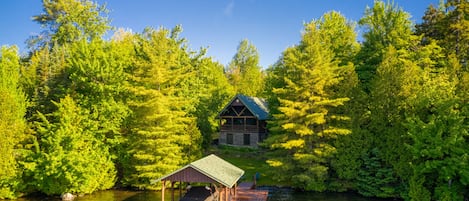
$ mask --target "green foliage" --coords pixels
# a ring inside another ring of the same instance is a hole
[[[22,185],[21,176],[22,172],[19,166],[19,163],[22,156],[22,148],[19,144],[26,139],[25,138],[26,122],[24,116],[25,116],[27,103],[26,98],[19,84],[20,76],[19,72],[20,68],[19,56],[18,56],[16,47],[10,47],[2,46],[0,52],[0,199],[11,198],[15,198],[20,192]]]
[[[28,111],[27,117],[30,118],[36,114],[36,111],[40,111],[43,113],[50,113],[54,110],[54,106],[51,104],[51,100],[58,102],[64,96],[66,88],[62,84],[67,81],[67,77],[64,73],[66,65],[66,59],[70,54],[66,46],[55,46],[53,47],[45,47],[42,49],[35,52],[31,57],[29,62],[22,69],[22,84],[31,102],[31,107]]]
[[[37,122],[38,142],[38,151],[35,155],[36,165],[34,178],[37,182],[36,186],[38,190],[49,195],[58,195],[65,192],[76,193],[91,193],[98,190],[110,189],[114,185],[115,179],[115,170],[108,147],[96,135],[98,129],[96,125],[98,123],[91,119],[89,111],[80,108],[71,97],[67,96],[58,103],[56,103],[57,110],[48,117],[40,113],[41,122]]]
[[[286,74],[275,75],[282,79],[285,85],[272,89],[273,94],[279,101],[278,113],[273,114],[273,120],[268,123],[273,124],[271,128],[272,136],[267,139],[266,143],[271,150],[273,156],[266,161],[271,166],[277,171],[277,179],[291,182],[294,187],[302,188],[308,190],[322,191],[326,190],[325,182],[328,178],[328,162],[336,150],[332,145],[331,141],[341,135],[350,134],[350,130],[338,127],[336,123],[347,119],[344,115],[332,113],[330,109],[343,105],[349,98],[336,97],[331,89],[340,82],[337,63],[333,62],[333,55],[330,48],[321,44],[323,31],[319,21],[313,21],[305,26],[305,31],[300,44],[285,51],[281,61],[275,68],[282,68],[271,72],[281,72]]]
[[[98,40],[94,40],[89,43],[85,41],[81,41],[72,45],[70,49],[73,56],[67,59],[68,64],[65,73],[69,77],[62,87],[67,88],[66,94],[70,94],[74,99],[78,100],[80,107],[90,109],[90,118],[99,123],[97,126],[97,137],[103,141],[113,149],[123,141],[120,130],[123,122],[128,116],[129,110],[124,101],[126,92],[125,85],[127,81],[125,71],[130,65],[131,52],[122,48],[115,44]]]
[[[363,87],[366,92],[369,92],[370,88],[370,83],[374,75],[375,75],[378,64],[382,62],[387,47],[391,45],[398,49],[407,48],[412,32],[411,26],[410,15],[396,5],[389,3],[385,3],[382,1],[375,1],[375,2],[372,8],[366,8],[364,16],[360,19],[359,24],[364,28],[365,32],[363,36],[364,40],[361,49],[356,58],[357,72],[361,82],[363,83]]]
[[[376,197],[398,197],[398,190],[395,188],[398,186],[398,182],[394,172],[390,166],[388,165],[381,159],[379,150],[376,148],[372,148],[370,153],[363,155],[361,159],[364,162],[358,172],[357,183],[357,188],[359,193],[365,196]]]
[[[219,123],[216,117],[226,104],[234,95],[234,90],[225,76],[223,66],[209,58],[198,58],[193,61],[197,80],[194,89],[196,89],[196,97],[198,97],[198,101],[196,104],[194,114],[197,118],[197,125],[203,137],[202,147],[207,148],[212,144],[212,135],[217,134]]]
[[[367,196],[404,198],[410,200],[462,200],[469,197],[467,190],[469,179],[468,139],[469,111],[469,72],[467,66],[469,43],[469,6],[467,1],[449,0],[438,7],[429,7],[414,34],[409,15],[395,4],[377,0],[358,23],[365,30],[361,45],[356,41],[355,24],[336,12],[327,13],[319,19],[307,23],[300,43],[284,51],[279,61],[263,72],[259,64],[259,53],[248,40],[241,41],[231,62],[226,68],[205,55],[205,48],[197,52],[188,49],[187,41],[179,36],[182,30],[179,25],[173,29],[147,29],[138,35],[119,29],[108,42],[101,38],[110,28],[105,7],[87,0],[43,0],[44,12],[32,18],[46,29],[41,35],[29,39],[32,51],[22,64],[14,47],[2,47],[0,54],[0,185],[0,198],[13,198],[23,193],[38,191],[48,194],[87,193],[110,188],[116,184],[144,189],[158,188],[152,181],[199,157],[202,148],[208,148],[218,127],[216,116],[225,103],[236,93],[267,98],[272,116],[269,126],[271,134],[264,144],[269,150],[252,154],[252,150],[221,150],[231,161],[246,164],[248,174],[253,175],[253,167],[261,165],[269,184],[276,180],[283,184],[306,190],[356,191]],[[267,159],[268,165],[247,162]]]
[[[357,35],[355,31],[355,23],[349,21],[342,15],[338,12],[332,11],[324,14],[320,19],[315,22],[318,29],[320,29],[320,34],[324,44],[326,46],[331,50],[334,55],[333,60],[339,62],[339,66],[345,66],[352,62],[360,48],[359,44],[356,39]]]
[[[468,161],[467,156],[469,151],[466,146],[468,137],[466,119],[461,100],[457,95],[457,79],[451,79],[456,76],[450,74],[455,72],[447,69],[437,69],[429,67],[425,69],[424,83],[421,90],[416,91],[419,98],[415,105],[422,112],[415,114],[408,114],[405,125],[408,129],[408,134],[411,139],[407,145],[413,157],[411,164],[413,171],[414,182],[419,182],[417,186],[411,186],[411,190],[413,189],[428,192],[428,195],[437,200],[461,200],[466,194],[463,189],[468,185],[469,173],[467,166]],[[419,199],[419,196],[411,191],[409,196],[414,200]],[[432,74],[436,71],[440,72],[436,75]],[[415,178],[426,178],[419,180]]]
[[[264,76],[261,69],[259,65],[259,55],[255,46],[246,39],[241,41],[237,49],[237,52],[234,56],[228,67],[226,74],[230,83],[233,87],[236,93],[243,94],[249,96],[258,96],[262,93],[264,86]]]
[[[183,47],[184,41],[178,38],[179,26],[171,32],[165,29],[154,30],[148,29],[138,37],[136,49],[137,60],[131,72],[130,83],[127,89],[132,95],[128,103],[133,112],[128,126],[129,136],[130,168],[125,172],[124,182],[141,189],[156,188],[150,181],[167,174],[199,156],[201,139],[200,133],[196,126],[196,119],[188,114],[188,100],[185,96],[184,89],[179,87],[184,83],[184,79],[191,75],[191,71],[187,69],[190,65],[189,55]]]
[[[424,186],[426,179],[424,176],[420,175],[414,174],[411,178],[409,182],[409,196],[411,200],[416,201],[426,201],[431,200],[431,194]]]
[[[416,25],[417,31],[416,29],[417,34],[421,34],[425,36],[424,39],[427,41],[432,40],[436,40],[440,46],[444,48],[447,55],[454,54],[467,71],[467,62],[469,58],[469,8],[469,2],[462,0],[449,0],[442,4],[437,8],[429,5],[421,23]]]
[[[443,103],[445,104],[437,107],[435,113],[425,122],[417,118],[410,119],[409,124],[409,134],[412,139],[410,148],[414,156],[412,166],[417,177],[428,177],[425,183],[427,190],[433,193],[433,198],[439,200],[461,200],[465,195],[464,188],[468,185],[469,179],[467,140],[468,133],[467,126],[463,124],[464,118],[459,112],[459,108],[455,107],[452,103]]]
[[[107,12],[106,8],[88,0],[43,0],[43,12],[39,15],[34,16],[33,20],[40,24],[42,27],[47,28],[41,35],[31,38],[29,42],[31,46],[37,45],[40,47],[47,44],[49,45],[56,44],[61,45],[82,40],[91,40],[101,37],[104,33],[110,29],[109,21],[105,15]]]

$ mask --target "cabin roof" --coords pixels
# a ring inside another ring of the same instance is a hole
[[[258,120],[264,120],[268,119],[269,115],[268,105],[266,101],[262,98],[246,96],[241,94],[237,94],[221,111],[218,115],[218,117],[220,117],[222,113],[228,109],[231,104],[238,99],[243,103],[252,114],[258,118]]]
[[[227,187],[231,188],[241,177],[245,172],[241,169],[224,160],[213,154],[212,154],[191,163],[169,174],[158,179],[158,181],[165,180],[177,181],[192,182],[207,182],[214,181]]]

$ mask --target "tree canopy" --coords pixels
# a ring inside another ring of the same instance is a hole
[[[112,27],[105,6],[86,0],[43,0],[43,12],[32,18],[44,28],[42,33],[30,39],[30,53],[20,56],[16,46],[3,46],[0,50],[0,199],[8,199],[35,192],[51,195],[66,193],[83,194],[118,187],[141,189],[158,189],[160,185],[150,182],[209,152],[219,130],[217,115],[227,102],[237,93],[265,98],[269,102],[268,138],[258,147],[274,180],[302,190],[319,191],[353,191],[365,196],[393,198],[408,200],[468,200],[469,170],[468,127],[469,123],[468,12],[468,1],[449,0],[428,8],[419,24],[414,25],[408,13],[394,3],[375,1],[372,7],[365,8],[363,17],[356,23],[333,11],[305,24],[299,42],[285,49],[273,66],[263,67],[259,65],[260,54],[248,38],[241,41],[230,63],[225,66],[206,55],[206,49],[192,50],[188,39],[181,37],[182,26],[153,28],[148,27],[137,33]],[[114,30],[112,37],[104,37],[105,33]],[[363,35],[358,37],[357,24]]]

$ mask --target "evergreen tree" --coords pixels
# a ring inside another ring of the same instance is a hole
[[[155,188],[155,184],[151,184],[151,180],[158,178],[176,169],[199,155],[199,146],[201,138],[200,133],[196,126],[195,118],[190,116],[186,110],[187,101],[178,87],[186,76],[184,67],[191,64],[185,63],[188,54],[182,47],[183,40],[177,38],[178,27],[172,32],[165,29],[154,30],[148,29],[141,35],[135,48],[137,57],[131,74],[129,92],[135,97],[128,102],[133,113],[129,125],[130,137],[129,142],[130,166],[125,175],[125,182],[139,188]]]
[[[21,81],[29,100],[31,101],[31,106],[28,108],[27,117],[33,120],[37,110],[45,114],[53,112],[55,107],[50,100],[58,102],[64,95],[67,88],[62,87],[67,80],[67,75],[64,73],[66,65],[66,58],[68,58],[70,54],[68,46],[55,46],[53,47],[46,47],[33,53],[29,61],[22,69],[22,77]]]
[[[445,36],[445,32],[444,28],[446,25],[444,24],[445,20],[444,21],[445,15],[445,6],[443,5],[438,6],[440,7],[435,7],[434,5],[430,5],[425,12],[424,16],[422,17],[422,21],[421,23],[416,25],[415,28],[416,27],[415,33],[418,35],[424,35],[424,36],[423,40],[427,41],[431,39],[438,40],[442,40]]]
[[[20,76],[19,72],[20,68],[20,62],[16,47],[10,47],[2,46],[0,52],[0,199],[10,198],[14,198],[19,195],[20,191],[23,186],[22,175],[22,171],[19,165],[22,159],[23,152],[21,144],[25,139],[26,124],[24,116],[25,116],[27,103],[26,98],[19,84]]]
[[[341,135],[349,134],[350,130],[338,127],[334,124],[348,117],[332,113],[330,109],[343,105],[349,99],[345,97],[335,97],[331,89],[340,82],[337,62],[333,62],[333,55],[331,49],[321,43],[322,39],[321,31],[318,27],[319,21],[314,21],[304,26],[305,30],[300,44],[285,51],[282,58],[277,67],[283,70],[273,72],[286,72],[282,75],[285,85],[281,88],[274,88],[272,91],[279,101],[279,113],[273,114],[272,127],[272,135],[267,140],[267,144],[271,150],[273,156],[266,162],[277,170],[276,179],[291,182],[294,187],[302,188],[308,190],[322,191],[326,190],[325,182],[328,178],[329,160],[336,150],[331,141]]]
[[[409,108],[406,101],[409,96],[413,96],[412,92],[415,88],[420,74],[419,67],[414,61],[413,51],[417,50],[418,38],[412,35],[411,23],[409,19],[409,15],[396,5],[375,0],[374,7],[366,9],[365,14],[359,23],[367,29],[363,36],[365,40],[357,56],[357,72],[361,82],[361,87],[365,93],[361,95],[355,104],[362,104],[362,106],[355,106],[357,113],[353,116],[357,126],[353,131],[353,139],[358,141],[354,144],[365,144],[354,148],[346,154],[355,158],[358,162],[352,163],[352,168],[345,168],[346,178],[354,178],[355,187],[360,193],[368,196],[391,197],[399,197],[401,193],[405,194],[405,178],[411,175],[408,164],[411,156],[402,145],[407,139],[401,134],[407,132],[401,123],[405,118],[402,113]],[[341,146],[349,146],[353,144],[348,143]]]
[[[227,72],[226,73],[229,81],[237,93],[242,94],[249,96],[258,96],[262,93],[264,85],[263,78],[264,77],[260,66],[259,65],[259,55],[255,46],[245,39],[240,42],[240,43],[237,49],[237,52],[228,66]]]
[[[437,40],[439,45],[445,48],[447,55],[455,54],[464,68],[467,70],[467,62],[469,58],[469,2],[465,0],[447,0],[446,3],[441,2],[438,8],[433,7],[432,5],[427,8],[427,10],[422,18],[422,23],[416,25],[416,32],[425,36],[424,40]]]

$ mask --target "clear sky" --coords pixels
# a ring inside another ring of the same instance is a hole
[[[333,10],[341,12],[347,18],[357,22],[363,15],[365,8],[373,5],[373,0],[97,0],[99,4],[107,3],[107,7],[110,11],[111,25],[117,27],[127,28],[135,32],[141,32],[146,27],[161,27],[172,28],[177,25],[182,25],[183,29],[182,37],[187,38],[190,48],[197,50],[201,47],[208,47],[208,55],[225,65],[229,63],[236,51],[237,46],[242,39],[248,39],[256,46],[260,55],[260,66],[267,67],[274,63],[285,49],[299,42],[304,23],[319,18],[326,12]],[[32,16],[42,13],[42,0],[0,0],[0,45],[18,45],[22,53],[26,52],[25,43],[27,38],[40,32],[42,28],[31,20]],[[419,22],[429,4],[438,5],[439,0],[393,0],[396,4],[412,15],[412,21]]]

